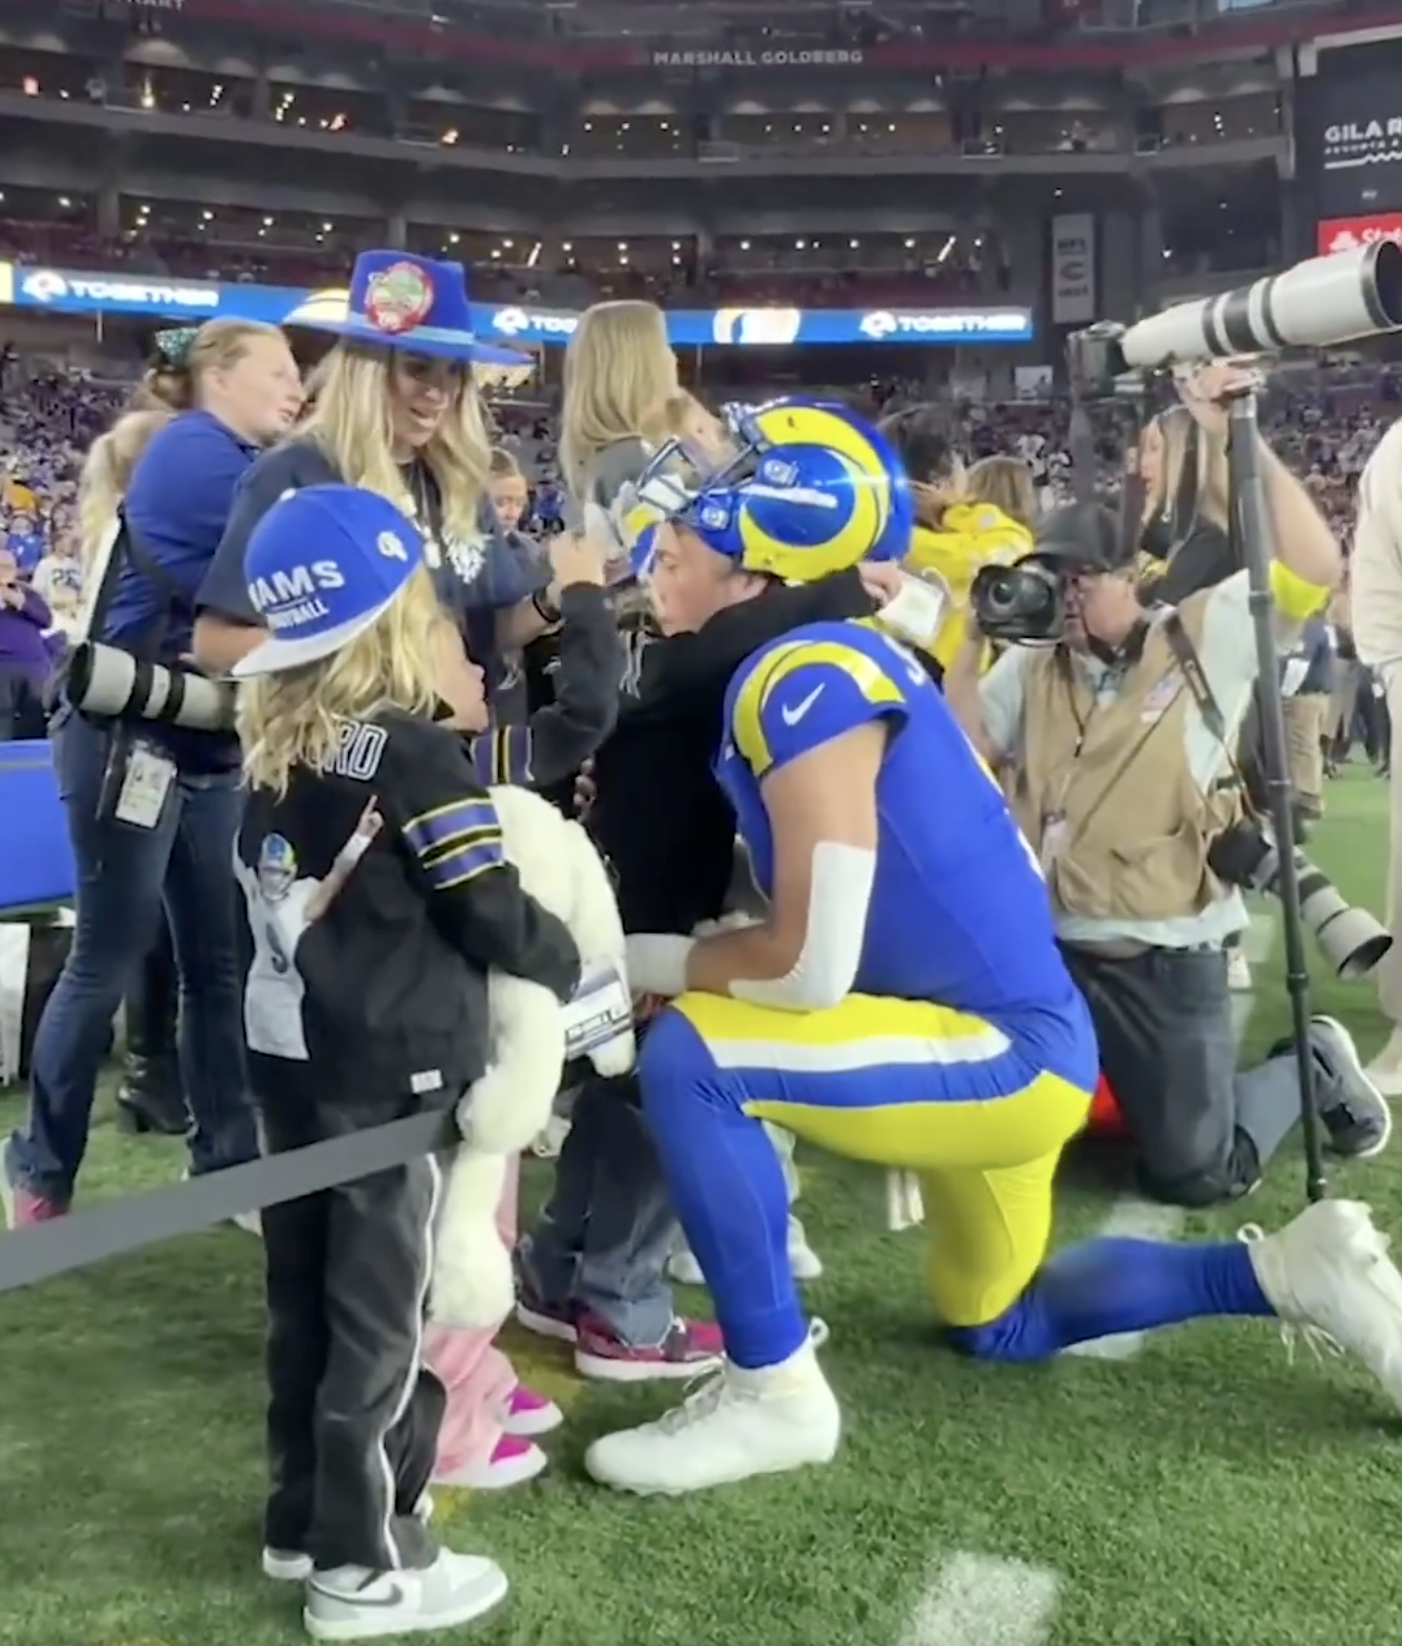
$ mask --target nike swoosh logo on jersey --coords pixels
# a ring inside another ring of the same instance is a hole
[[[791,708],[787,706],[783,707],[781,712],[784,723],[791,727],[798,724],[808,712],[824,689],[824,684],[815,687],[798,705]]]

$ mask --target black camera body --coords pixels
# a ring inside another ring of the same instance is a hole
[[[1058,569],[1034,557],[1006,566],[986,566],[975,575],[970,590],[970,605],[979,629],[985,638],[1005,644],[1052,644],[1059,640],[1064,628],[1066,605],[1066,583]]]

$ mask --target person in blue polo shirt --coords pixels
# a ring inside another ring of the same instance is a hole
[[[297,321],[340,340],[319,368],[315,409],[294,438],[259,460],[241,485],[223,542],[199,592],[194,648],[202,665],[221,672],[235,664],[260,638],[259,619],[249,606],[241,569],[247,542],[258,521],[287,491],[342,481],[378,492],[400,507],[424,533],[426,559],[441,601],[454,615],[474,661],[486,671],[489,693],[507,684],[510,656],[561,618],[555,569],[542,553],[501,531],[488,494],[491,450],[472,371],[474,365],[520,365],[528,357],[479,342],[474,333],[463,267],[389,250],[364,252],[355,263],[345,319]]]
[[[43,1013],[34,1044],[30,1112],[5,1149],[4,1174],[11,1223],[31,1224],[66,1212],[86,1146],[90,1109],[117,1008],[156,932],[164,900],[181,982],[180,1062],[193,1120],[190,1167],[197,1173],[239,1163],[258,1152],[244,1084],[235,891],[231,865],[239,808],[238,744],[233,735],[93,718],[62,701],[52,722],[54,757],[77,867],[77,921],[71,953]],[[187,668],[196,592],[220,540],[236,486],[262,447],[286,434],[301,408],[300,375],[286,341],[275,327],[231,319],[164,336],[141,401],[170,407],[174,415],[150,439],[131,477],[123,504],[126,526],[94,601],[89,638],[167,667]]]

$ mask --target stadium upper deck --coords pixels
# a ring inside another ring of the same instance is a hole
[[[52,0],[11,0],[0,36],[0,236],[11,251],[64,267],[120,257],[135,266],[313,282],[371,239],[454,253],[510,274],[522,294],[582,274],[614,291],[679,283],[716,301],[851,300],[849,287],[877,276],[871,300],[897,303],[935,292],[1019,301],[1052,313],[1059,225],[1090,219],[1095,297],[1116,313],[1175,283],[1231,279],[1313,250],[1321,218],[1384,233],[1391,198],[1325,206],[1315,173],[1317,40],[1329,30],[1402,27],[1402,8],[1267,5],[1224,13],[1204,0],[1145,0],[1130,31],[1115,0],[991,0],[937,11],[884,4],[877,13],[787,2],[759,11],[738,0],[692,6],[625,0],[533,7],[482,0],[305,0],[294,6],[262,0],[85,0],[54,13]]]

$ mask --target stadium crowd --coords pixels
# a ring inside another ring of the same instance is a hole
[[[78,618],[83,564],[77,490],[83,459],[95,436],[109,426],[132,390],[129,382],[103,381],[7,350],[0,368],[0,542],[49,608],[47,651],[53,652]],[[1265,402],[1267,425],[1274,447],[1306,482],[1346,550],[1351,546],[1358,476],[1396,411],[1402,380],[1388,367],[1311,365],[1287,370],[1272,383]],[[1025,462],[1041,509],[1072,497],[1069,402],[1060,394],[1041,400],[990,405],[950,402],[944,413],[954,447],[967,463],[1002,454]],[[526,491],[519,529],[532,538],[553,534],[564,525],[565,494],[558,463],[559,393],[527,386],[518,399],[502,394],[494,410],[495,440],[520,468]],[[1341,682],[1353,685],[1358,707],[1352,719],[1345,717],[1343,684],[1336,690],[1327,763],[1337,763],[1360,737],[1377,765],[1386,765],[1386,739],[1378,740],[1376,703],[1369,680],[1357,677],[1347,623],[1330,625],[1330,643],[1344,667],[1336,671]],[[867,383],[835,386],[832,392],[868,415],[899,410],[923,393],[921,386],[874,379]],[[1119,420],[1099,426],[1097,485],[1113,503],[1125,457],[1126,431]],[[14,642],[27,655],[37,656],[22,640]]]
[[[512,363],[472,337],[463,269],[396,251],[358,259],[347,313],[309,384],[281,330],[240,320],[161,332],[139,386],[40,372],[10,353],[0,385],[5,545],[0,551],[0,737],[51,736],[78,877],[73,942],[27,1048],[29,1111],[3,1153],[11,1223],[43,1225],[72,1207],[113,1017],[126,999],[128,1057],[120,1105],[132,1128],[186,1135],[194,1177],[465,1101],[468,1149],[482,1149],[503,973],[584,1012],[594,998],[582,925],[531,890],[546,823],[499,792],[528,788],[578,817],[613,868],[640,1049],[635,1073],[604,1073],[592,1040],[572,1062],[553,1193],[530,1229],[517,1227],[514,1136],[495,1213],[524,1327],[571,1344],[580,1375],[623,1383],[712,1375],[665,1418],[596,1440],[585,1467],[605,1487],[673,1495],[832,1460],[842,1421],[794,1284],[821,1271],[796,1212],[795,1138],[888,1170],[895,1196],[917,1180],[934,1213],[928,1286],[953,1346],[975,1360],[1040,1361],[1075,1343],[1211,1315],[1268,1317],[1329,1332],[1401,1403],[1402,1283],[1364,1206],[1328,1201],[1250,1245],[1098,1239],[1050,1253],[1052,1178],[1099,1095],[1134,1146],[1147,1195],[1195,1207],[1248,1194],[1300,1117],[1299,1071],[1289,1046],[1238,1075],[1227,978],[1258,861],[1248,833],[1259,762],[1249,721],[1257,682],[1245,576],[1227,525],[1224,408],[1235,367],[1197,373],[1130,448],[1118,424],[1096,430],[1102,501],[1076,477],[1066,404],[942,404],[863,384],[859,412],[806,396],[717,411],[682,389],[660,310],[640,301],[596,305],[572,334],[559,406],[484,405],[471,373]],[[457,1626],[496,1605],[507,1581],[493,1562],[440,1549],[429,1521],[432,1483],[506,1490],[539,1474],[560,1409],[520,1381],[496,1341],[504,1310],[424,1324],[441,1167],[420,1157],[266,1212],[270,1456],[263,1572],[303,1586],[305,1626],[320,1640]],[[1344,543],[1381,525],[1354,519],[1360,479],[1396,400],[1385,373],[1277,379],[1263,451],[1297,805],[1307,821],[1358,735],[1383,769],[1390,734],[1349,609]],[[1326,1146],[1355,1159],[1387,1146],[1402,1055],[1365,1069],[1345,1029],[1322,1017],[1308,1027]],[[236,716],[168,724],[93,705],[75,643],[241,685]],[[668,1280],[705,1280],[718,1320],[682,1318]],[[1003,605],[973,595],[988,570],[1005,574]],[[1058,628],[1033,609],[1054,587]]]

